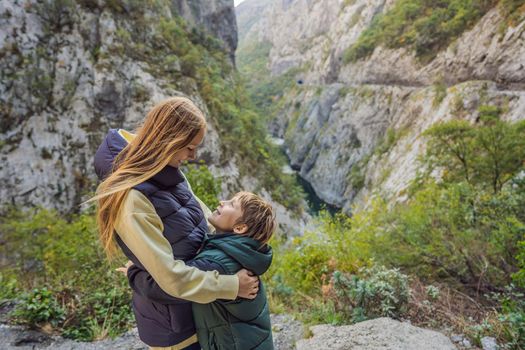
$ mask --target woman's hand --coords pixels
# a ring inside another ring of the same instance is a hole
[[[114,270],[123,273],[127,278],[127,273],[129,268],[133,265],[133,262],[129,260],[128,260],[124,267],[121,267]]]
[[[239,286],[238,297],[249,299],[254,299],[257,295],[259,288],[259,278],[249,271],[245,269],[241,269],[237,274],[239,281]]]

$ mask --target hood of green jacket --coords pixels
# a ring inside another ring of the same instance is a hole
[[[266,244],[261,247],[261,243],[251,238],[233,233],[221,233],[210,236],[206,244],[207,248],[216,248],[221,250],[235,260],[246,269],[251,271],[257,275],[262,275],[268,270],[271,264],[273,255],[271,247]]]

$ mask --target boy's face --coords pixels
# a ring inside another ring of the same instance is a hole
[[[238,233],[239,227],[244,225],[234,225],[241,217],[243,213],[240,204],[239,200],[235,197],[231,199],[226,201],[220,201],[219,205],[209,218],[209,222],[219,231],[226,232],[233,232]]]

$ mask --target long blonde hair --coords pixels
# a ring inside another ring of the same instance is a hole
[[[199,132],[206,128],[206,121],[202,112],[189,99],[182,97],[173,97],[154,106],[148,113],[142,126],[137,129],[135,138],[119,153],[113,164],[113,171],[98,187],[95,196],[89,201],[97,201],[97,222],[101,243],[109,259],[115,255],[117,247],[114,235],[116,221],[124,201],[131,188],[149,179],[166,167],[174,155],[188,145]]]

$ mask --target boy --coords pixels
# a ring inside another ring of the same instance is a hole
[[[272,258],[272,250],[267,244],[275,228],[275,215],[271,206],[259,197],[249,192],[240,192],[228,201],[221,201],[219,206],[208,219],[210,224],[216,229],[217,233],[208,237],[197,257],[185,263],[203,270],[215,270],[222,274],[234,274],[244,267],[259,276],[268,271]],[[257,296],[254,300],[240,299],[232,301],[216,301],[209,304],[192,304],[193,313],[199,344],[204,349],[273,349],[273,343],[269,313],[264,287],[261,281]],[[162,290],[147,272],[132,265],[127,273],[130,284],[135,292],[152,301],[163,304],[170,304],[186,302],[169,295]]]

